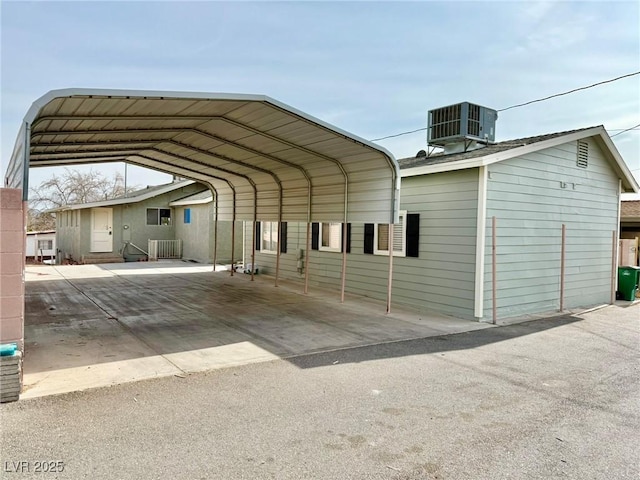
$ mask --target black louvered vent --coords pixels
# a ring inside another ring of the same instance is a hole
[[[480,120],[480,106],[471,104],[469,104],[469,108],[468,125],[467,130],[468,134],[476,137],[480,136],[481,125]]]
[[[589,144],[584,141],[578,141],[577,148],[577,166],[583,168],[587,168],[588,164],[588,150]]]

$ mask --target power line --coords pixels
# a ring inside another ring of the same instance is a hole
[[[383,137],[370,140],[371,141],[376,141],[385,139],[392,138],[409,134],[427,130],[428,127],[424,127],[414,130],[400,133]]]
[[[497,110],[499,112],[505,111],[511,109],[520,107],[547,100],[579,91],[595,87],[604,84],[614,82],[618,80],[640,74],[640,71],[638,71],[617,77],[574,89],[542,98],[507,107]],[[426,127],[400,133],[369,140],[372,141],[377,141],[401,136],[427,130],[429,128]],[[638,127],[638,126],[630,128],[632,129]]]
[[[591,88],[604,84],[609,83],[625,78],[633,76],[640,74],[640,71],[627,74],[614,78],[606,80],[585,86],[577,88],[564,92],[552,95],[546,97],[507,107],[497,110],[499,112],[504,111],[515,108],[525,106],[530,104],[547,100],[579,91]]]
[[[623,130],[618,133],[615,134],[610,136],[610,138],[620,135],[624,133],[635,129],[639,127],[640,127],[640,124],[638,124],[634,126]]]

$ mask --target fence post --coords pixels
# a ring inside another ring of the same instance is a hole
[[[560,282],[560,312],[564,311],[564,301],[565,279],[565,269],[566,235],[566,225],[562,223],[561,245],[561,249]]]
[[[617,242],[616,233],[615,229],[612,233],[612,259],[611,282],[611,295],[610,304],[615,304],[616,296],[616,277],[617,255]]]
[[[497,307],[496,303],[497,299],[496,286],[497,288],[497,280],[496,269],[497,261],[496,254],[497,256],[496,247],[496,218],[494,215],[492,218],[492,314],[493,316],[492,323],[495,324],[497,323]]]

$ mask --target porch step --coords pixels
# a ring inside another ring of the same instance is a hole
[[[94,254],[82,255],[80,263],[85,264],[90,264],[113,263],[124,263],[124,258],[121,256],[108,253],[106,254]]]

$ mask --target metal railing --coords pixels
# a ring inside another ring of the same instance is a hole
[[[182,256],[182,240],[148,240],[148,255],[150,261],[161,259],[180,259]]]

